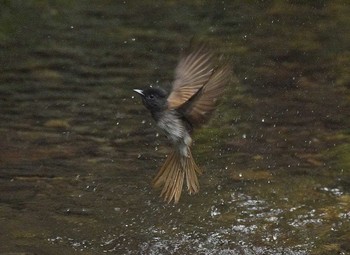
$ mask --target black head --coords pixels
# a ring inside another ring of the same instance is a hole
[[[167,107],[167,93],[161,89],[157,88],[148,88],[143,90],[135,89],[133,90],[141,96],[143,103],[146,107],[146,108],[150,110],[152,114],[166,109]]]

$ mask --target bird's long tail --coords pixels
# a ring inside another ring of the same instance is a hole
[[[184,180],[186,177],[186,182],[188,190],[190,194],[196,194],[199,190],[199,184],[197,174],[201,174],[201,171],[195,163],[193,158],[189,146],[187,149],[187,156],[182,155],[180,151],[176,150],[172,151],[159,171],[153,181],[153,186],[156,188],[163,186],[160,196],[164,197],[164,200],[170,203],[173,199],[175,204],[179,201],[181,194]]]

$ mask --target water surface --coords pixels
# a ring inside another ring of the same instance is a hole
[[[313,1],[213,2],[133,1],[58,1],[1,1],[0,18],[0,254],[260,254],[348,254],[350,239],[350,101],[349,4],[345,1]],[[170,83],[180,50],[194,37],[209,41],[232,62],[234,77],[212,121],[195,135],[194,156],[205,173],[200,178],[201,192],[193,197],[185,193],[177,206],[165,204],[158,196],[160,192],[151,188],[150,183],[170,147],[131,89]]]

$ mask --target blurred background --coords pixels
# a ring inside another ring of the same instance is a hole
[[[347,0],[229,1],[136,1],[0,0],[0,254],[272,254],[350,254],[350,4]],[[169,151],[169,145],[132,89],[167,85],[173,80],[173,72],[181,51],[193,37],[207,41],[232,62],[234,76],[211,122],[195,134],[194,157],[205,173],[200,178],[201,192],[193,197],[184,192],[179,205],[165,204],[149,184]]]

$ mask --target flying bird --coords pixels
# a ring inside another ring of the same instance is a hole
[[[196,194],[199,190],[199,184],[198,177],[202,172],[195,162],[192,155],[191,150],[192,140],[191,136],[194,130],[200,127],[209,120],[210,116],[217,104],[218,99],[222,96],[225,87],[228,83],[231,75],[230,65],[221,63],[215,59],[214,54],[208,47],[201,45],[196,47],[190,47],[187,51],[183,53],[175,70],[175,76],[170,93],[160,88],[133,89],[140,95],[145,106],[150,112],[157,125],[166,135],[173,145],[173,149],[158,172],[153,181],[153,186],[156,188],[162,187],[161,196],[169,203],[173,200],[175,204],[179,201],[185,181],[189,194]]]

